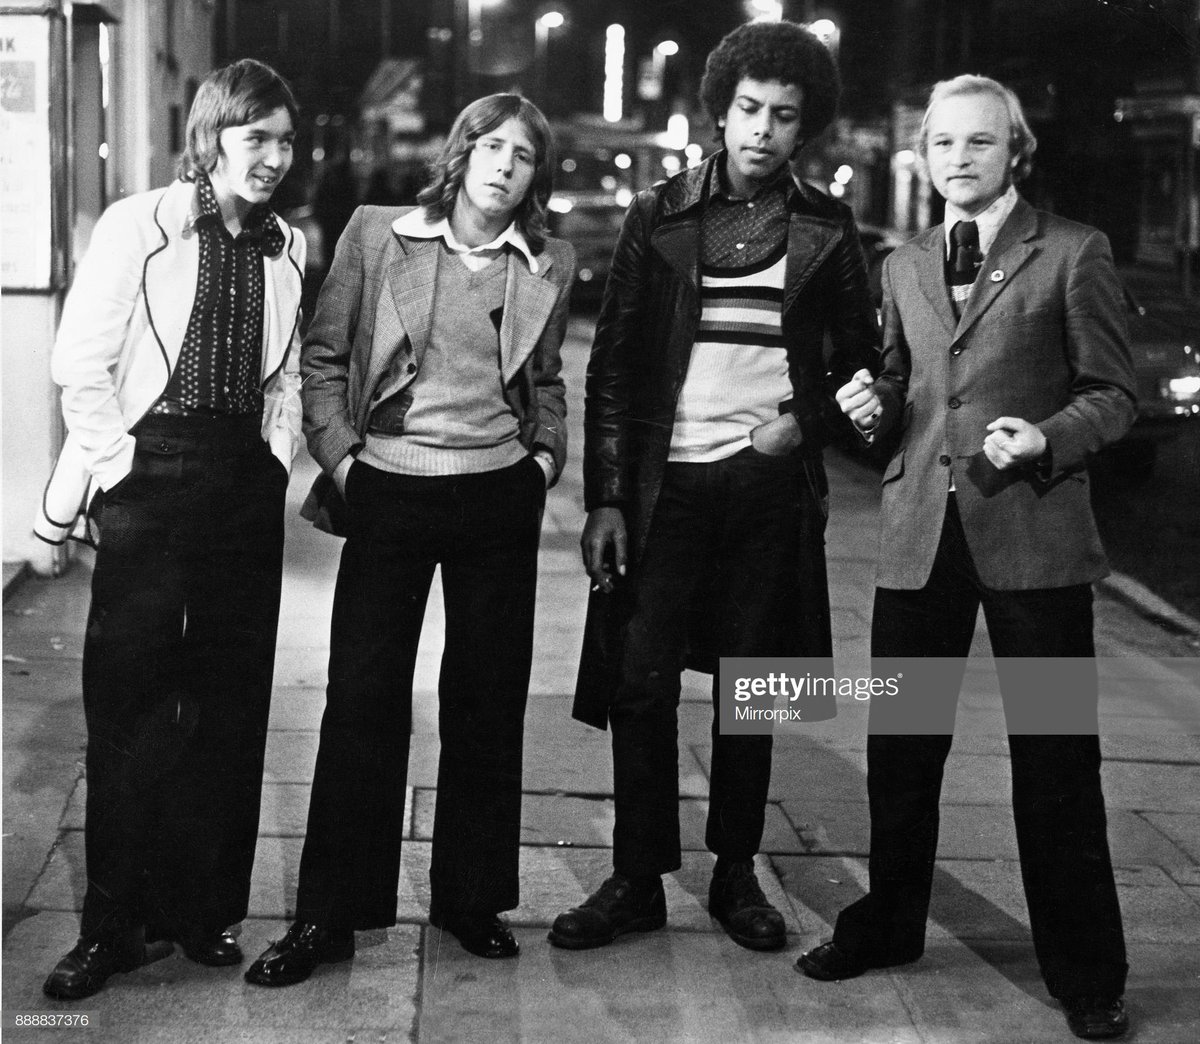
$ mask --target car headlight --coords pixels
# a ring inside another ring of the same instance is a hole
[[[1200,396],[1200,374],[1191,376],[1179,377],[1163,380],[1160,384],[1160,390],[1163,397],[1170,400],[1180,402],[1188,401]]]

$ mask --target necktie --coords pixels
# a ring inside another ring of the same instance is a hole
[[[979,250],[978,227],[976,221],[958,221],[951,230],[951,247],[948,271],[948,282],[953,286],[973,283],[978,267],[982,260]]]

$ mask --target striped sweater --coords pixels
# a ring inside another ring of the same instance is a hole
[[[760,263],[744,268],[702,267],[702,314],[676,410],[669,461],[704,462],[723,459],[750,445],[750,430],[779,416],[778,404],[792,397],[781,323],[786,264],[786,242]]]

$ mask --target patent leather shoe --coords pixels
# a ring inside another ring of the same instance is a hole
[[[1079,1038],[1090,1040],[1115,1039],[1127,1033],[1129,1022],[1123,998],[1092,995],[1062,999],[1062,1003],[1070,1030]]]
[[[244,978],[248,983],[269,987],[289,986],[305,981],[319,964],[340,962],[352,959],[356,950],[353,930],[333,930],[321,925],[296,921],[282,939],[273,943],[245,972]]]
[[[554,921],[548,936],[549,943],[560,948],[579,950],[608,945],[622,934],[660,929],[666,925],[665,893],[659,876],[635,880],[615,873],[581,904],[559,915]]]
[[[757,881],[752,862],[748,861],[733,862],[721,875],[714,874],[710,887],[708,905],[709,912],[722,926],[733,941],[746,948],[759,951],[778,950],[786,944],[786,928],[782,915],[766,898]]]
[[[75,947],[58,962],[43,985],[43,992],[50,997],[62,1000],[73,1000],[85,998],[99,992],[113,973],[133,971],[145,961],[144,939],[141,932],[132,930],[87,940],[81,937]]]
[[[453,935],[464,949],[477,956],[489,959],[499,959],[515,957],[519,954],[519,946],[508,926],[495,915],[468,913],[454,913],[430,910],[430,924]]]
[[[858,977],[868,970],[867,963],[841,949],[836,943],[831,941],[818,946],[800,956],[796,962],[796,968],[809,978],[821,981],[838,981]]]
[[[186,957],[196,963],[212,967],[232,966],[243,962],[244,955],[235,937],[228,931],[219,930],[208,932],[198,931],[183,933],[176,938]]]

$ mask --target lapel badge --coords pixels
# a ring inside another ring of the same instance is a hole
[[[990,274],[990,280],[997,283],[1001,281],[1005,278],[1005,272],[1001,269],[995,269]]]

